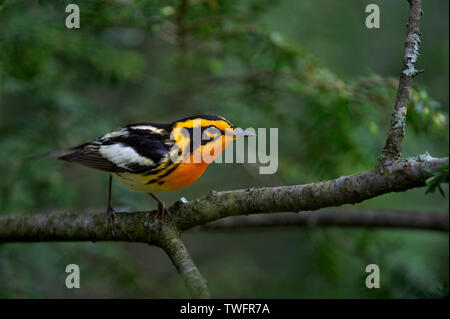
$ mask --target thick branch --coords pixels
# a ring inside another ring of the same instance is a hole
[[[402,149],[402,142],[405,134],[405,130],[407,109],[411,87],[412,78],[423,70],[415,70],[415,64],[419,56],[420,34],[419,28],[421,15],[423,14],[421,7],[421,0],[409,0],[410,6],[409,17],[407,25],[407,33],[402,68],[394,110],[393,109],[391,124],[387,135],[387,139],[382,153],[379,159],[379,163],[385,166],[400,158]]]
[[[262,214],[247,216],[241,216],[229,217],[195,228],[195,230],[204,231],[236,230],[241,228],[278,227],[285,227],[289,226],[302,227],[346,227],[383,228],[397,228],[440,231],[449,232],[449,217],[447,212],[443,213],[388,211],[353,211],[325,210],[327,211],[310,212],[306,212],[299,214],[292,213],[272,214]]]
[[[118,241],[141,242],[151,244],[155,244],[155,240],[160,224],[157,220],[153,220],[153,215],[149,213],[140,213],[118,214],[116,232],[115,236],[113,236],[107,224],[105,213],[90,213],[86,214],[72,213],[51,213],[47,214],[37,214],[15,215],[0,217],[0,243],[9,242],[28,242],[51,241]],[[138,214],[140,218],[136,218]]]
[[[387,193],[403,191],[413,188],[424,186],[426,179],[431,176],[423,169],[435,169],[448,162],[448,158],[440,159],[430,159],[423,162],[420,156],[413,158],[397,160],[390,166],[382,170],[374,169],[355,175],[342,177],[332,180],[310,184],[278,187],[268,187],[210,193],[209,195],[185,204],[178,202],[170,209],[177,212],[174,216],[174,221],[180,229],[184,230],[229,216],[279,212],[290,212],[311,211],[323,208],[358,203]]]
[[[120,241],[143,242],[160,246],[162,230],[168,225],[182,231],[226,217],[232,216],[267,213],[311,211],[327,207],[356,203],[388,193],[401,191],[424,186],[429,175],[424,168],[433,170],[448,162],[448,158],[422,161],[420,157],[398,160],[382,171],[375,169],[355,175],[342,177],[333,180],[310,184],[278,187],[269,187],[219,192],[214,192],[204,197],[187,203],[177,202],[170,208],[172,219],[169,223],[153,218],[155,212],[118,214],[117,220],[116,235],[112,235],[106,224],[104,213],[83,215],[72,213],[62,214],[58,213],[17,215],[0,217],[0,242],[57,241]]]

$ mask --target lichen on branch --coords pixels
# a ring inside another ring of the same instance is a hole
[[[384,166],[390,165],[395,160],[400,158],[402,149],[402,142],[405,135],[407,108],[409,103],[412,78],[424,70],[416,70],[415,65],[419,57],[420,35],[420,19],[423,13],[421,6],[421,0],[409,0],[410,6],[409,17],[407,25],[407,34],[405,42],[405,49],[403,58],[402,69],[394,109],[392,113],[392,119],[383,151],[379,158],[379,165]]]

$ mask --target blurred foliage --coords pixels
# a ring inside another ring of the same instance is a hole
[[[186,191],[196,197],[210,189],[281,184],[299,184],[356,172],[373,166],[383,144],[395,98],[401,59],[395,60],[393,71],[383,75],[354,65],[359,76],[345,77],[330,70],[340,65],[326,65],[312,52],[301,46],[314,36],[292,41],[272,26],[284,22],[291,30],[298,13],[312,9],[320,16],[324,5],[311,1],[296,4],[283,1],[192,0],[188,1],[136,0],[80,1],[81,28],[70,30],[64,27],[66,5],[74,1],[0,1],[0,212],[25,213],[51,209],[79,209],[102,206],[106,200],[104,180],[84,169],[44,160],[34,160],[34,156],[54,149],[72,146],[99,136],[120,125],[141,121],[170,122],[180,117],[202,113],[220,114],[242,127],[279,127],[279,172],[273,177],[254,176],[251,167],[217,169],[196,184],[198,191]],[[390,261],[390,278],[382,292],[371,295],[358,285],[360,278],[351,277],[356,269],[362,269],[363,261],[375,258],[384,250],[398,251],[389,245],[383,245],[387,237],[361,231],[340,234],[352,248],[349,254],[320,230],[292,234],[294,242],[279,257],[292,266],[276,264],[268,275],[244,255],[228,263],[235,250],[211,258],[213,266],[200,266],[208,279],[218,277],[212,285],[217,296],[262,296],[309,296],[289,288],[294,277],[303,279],[315,297],[391,297],[422,296],[428,285],[441,287],[444,295],[448,285],[448,272],[437,270],[438,278],[427,278],[405,272],[406,262]],[[84,266],[91,269],[102,260],[105,274],[90,273],[92,293],[79,293],[85,296],[168,297],[176,295],[184,296],[184,291],[170,265],[163,260],[167,272],[146,273],[138,264],[142,253],[130,256],[122,245],[59,244],[5,245],[0,247],[0,297],[43,297],[69,293],[58,288],[33,288],[41,275],[49,286],[60,285],[64,261],[82,254]],[[426,147],[442,154],[448,153],[448,95],[439,102],[430,96],[426,81],[411,91],[405,155],[416,155]],[[149,204],[138,194],[131,194],[121,188],[116,200],[128,210]],[[391,38],[389,28],[403,30],[407,10],[406,6],[383,9],[403,18],[382,28],[386,38]],[[432,73],[435,66],[448,75],[448,61],[420,58],[419,63]],[[443,36],[436,38],[424,33],[423,51],[430,41],[447,47],[444,57],[448,60],[448,43],[444,31],[434,32]],[[99,277],[114,281],[111,285],[120,289],[131,287],[128,292],[113,294],[110,286],[99,284]],[[358,54],[357,41],[353,46],[347,46],[343,59],[348,61]],[[414,289],[405,288],[396,272],[405,273],[405,281],[420,280]],[[271,278],[278,268],[286,266],[287,273],[278,280]],[[395,40],[400,49],[387,47],[403,55],[403,35]],[[164,277],[170,274],[173,282],[164,291]],[[326,38],[321,41],[330,48],[338,39]],[[430,4],[430,15],[443,13],[441,9]],[[365,6],[355,0],[345,6],[357,6],[362,13]],[[315,18],[310,16],[301,24],[315,26]],[[296,242],[310,242],[296,253]],[[396,200],[384,200],[384,207],[393,207]],[[327,5],[342,13],[347,11],[326,1]],[[276,13],[288,6],[291,15]],[[437,265],[446,252],[435,255]],[[244,287],[246,281],[255,283],[247,291]],[[447,204],[439,202],[439,209],[445,209]],[[351,22],[340,21],[344,29]],[[263,290],[260,282],[270,282]],[[424,25],[432,25],[434,21],[423,21]],[[266,236],[276,236],[279,232],[274,231]],[[430,187],[441,181],[435,178]],[[28,257],[36,261],[27,264]],[[130,263],[119,263],[126,258]],[[412,252],[405,260],[411,260]]]
[[[434,170],[427,170],[428,173],[432,175],[426,182],[426,184],[428,188],[426,192],[427,193],[431,192],[435,192],[437,188],[438,189],[440,193],[444,198],[445,196],[444,192],[441,186],[442,183],[449,183],[449,166],[447,163],[446,165],[442,165],[441,167]]]

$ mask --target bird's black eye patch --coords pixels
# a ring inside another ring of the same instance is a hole
[[[204,145],[218,138],[225,133],[214,125],[210,125],[210,126],[203,128],[202,129],[202,143],[200,144]]]
[[[223,134],[223,131],[221,130],[217,127],[213,125],[210,125],[210,126],[202,128],[202,133],[205,134],[212,135]]]

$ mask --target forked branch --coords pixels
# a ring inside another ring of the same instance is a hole
[[[405,42],[405,48],[400,78],[394,109],[392,115],[391,123],[384,148],[379,158],[379,164],[384,166],[389,165],[395,160],[400,158],[402,149],[402,143],[405,133],[407,109],[409,102],[412,78],[424,71],[415,69],[415,65],[419,56],[420,36],[421,34],[419,29],[420,23],[420,19],[423,13],[421,6],[421,0],[409,0],[410,6],[409,17],[407,25],[407,34]]]

